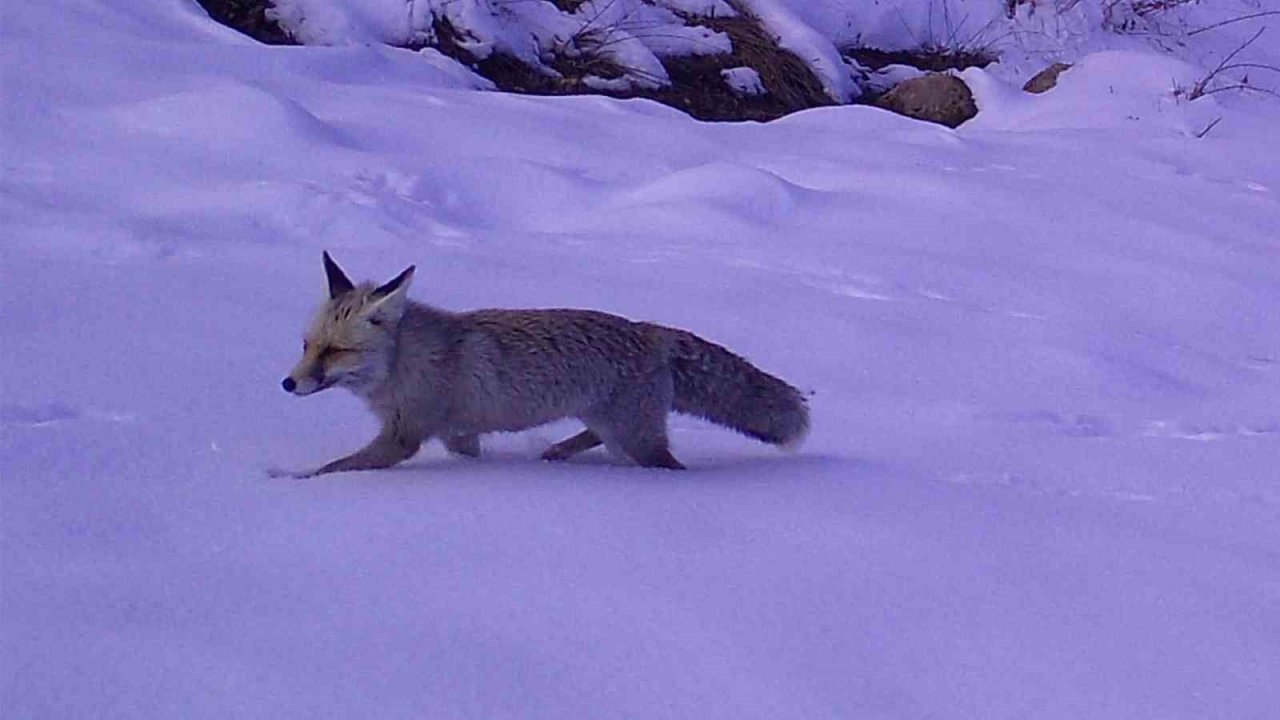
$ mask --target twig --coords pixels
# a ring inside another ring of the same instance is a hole
[[[1220,116],[1207,125],[1205,128],[1195,134],[1196,139],[1201,139],[1208,135],[1208,134],[1223,118]]]
[[[1220,73],[1227,69],[1233,59],[1240,53],[1251,45],[1262,35],[1267,27],[1262,27],[1252,37],[1223,58],[1217,66],[1203,78],[1196,82],[1188,96],[1189,99],[1194,100],[1206,94],[1207,85]]]
[[[1280,15],[1280,10],[1271,10],[1240,16],[1226,20],[1193,30],[1186,33],[1188,37],[1227,25],[1267,16]]]
[[[1251,91],[1265,94],[1280,98],[1280,93],[1274,90],[1245,83],[1237,83],[1237,84],[1222,86],[1204,91],[1201,95],[1209,95],[1221,92],[1234,90]]]

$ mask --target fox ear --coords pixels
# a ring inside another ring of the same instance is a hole
[[[323,261],[329,288],[330,298],[334,299],[352,290],[355,286],[351,281],[326,251],[323,254]]]
[[[408,288],[411,283],[416,266],[410,266],[396,277],[374,290],[370,295],[366,313],[371,316],[375,316],[393,323],[398,321],[404,310]]]
[[[391,280],[375,289],[371,294],[371,298],[376,300],[398,292],[402,294],[406,291],[412,280],[416,267],[411,265]]]

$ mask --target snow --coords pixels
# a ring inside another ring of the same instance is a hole
[[[721,76],[727,85],[740,95],[747,96],[756,96],[765,94],[766,90],[758,72],[750,67],[743,66],[721,70]]]
[[[354,41],[361,41],[403,45],[411,39],[413,32],[410,21],[421,19],[413,10],[414,3],[397,0],[278,0],[272,4],[271,15],[292,33],[300,43],[318,45],[336,45]]]
[[[854,82],[850,67],[843,61],[835,45],[815,28],[799,19],[790,9],[787,2],[776,0],[749,0],[750,9],[765,29],[777,37],[779,47],[790,51],[807,63],[820,80],[827,95],[838,102],[848,102],[860,95],[860,90]]]
[[[1153,125],[1191,134],[1224,113],[1211,96],[1191,103],[1178,92],[1191,87],[1204,71],[1172,58],[1131,51],[1105,51],[1088,55],[1061,76],[1053,92],[1036,95],[1020,92],[1016,87],[999,82],[982,69],[972,68],[962,72],[962,77],[974,92],[981,112],[971,128],[1034,129],[1097,128],[1107,127],[1122,128],[1142,121],[1144,129]]]
[[[440,55],[369,46],[262,47],[211,23],[188,1],[49,0],[6,5],[0,29],[0,576],[0,712],[4,717],[1039,718],[1267,718],[1280,701],[1280,314],[1280,174],[1277,102],[1268,96],[1223,93],[1188,103],[1173,88],[1205,65],[1124,47],[1088,55],[1045,96],[1020,95],[998,70],[966,72],[983,114],[954,132],[864,107],[825,107],[766,124],[702,124],[650,101],[506,96]],[[685,418],[673,418],[674,453],[692,469],[676,474],[631,468],[596,452],[562,465],[537,462],[538,451],[577,430],[572,423],[487,439],[481,461],[450,459],[437,444],[395,470],[288,482],[266,478],[267,466],[311,467],[365,443],[375,426],[356,399],[336,391],[298,400],[278,389],[324,285],[320,250],[329,249],[354,277],[384,280],[417,263],[414,297],[450,308],[585,306],[689,328],[813,393],[814,428],[806,446],[789,455]]]

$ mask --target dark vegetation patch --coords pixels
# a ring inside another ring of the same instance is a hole
[[[215,20],[266,44],[279,45],[294,45],[298,44],[288,32],[284,30],[268,12],[272,6],[271,0],[197,0],[210,16]]]
[[[999,58],[995,55],[980,49],[962,49],[924,48],[909,50],[896,50],[892,51],[866,47],[850,47],[840,50],[843,55],[872,70],[879,70],[890,65],[904,65],[930,72],[942,72],[950,70],[962,70],[969,67],[984,68]]]
[[[698,119],[710,121],[767,121],[804,109],[834,104],[810,66],[795,54],[780,47],[776,39],[741,0],[727,0],[735,13],[728,17],[672,11],[687,27],[702,27],[728,37],[732,50],[707,54],[659,56],[670,83],[661,85],[660,79],[639,77],[640,70],[620,65],[609,51],[610,28],[589,27],[564,42],[542,49],[539,63],[530,63],[498,49],[482,57],[471,50],[482,43],[466,28],[455,25],[445,14],[433,15],[431,26],[402,47],[415,51],[430,47],[468,67],[506,92],[540,95],[596,94],[620,98],[647,98],[677,108]],[[953,126],[972,116],[972,99],[959,81],[935,76],[912,80],[883,93],[867,91],[857,102],[873,104],[907,115]],[[905,65],[934,73],[989,65],[996,57],[980,49],[930,47],[892,51],[862,47],[842,49],[844,57],[873,71],[892,65]],[[299,44],[274,18],[272,0],[198,0],[212,18],[267,44]],[[726,79],[726,71],[748,67],[757,73],[763,93],[732,87]],[[547,0],[563,13],[575,13],[584,4],[584,0]]]
[[[529,94],[565,94],[558,91],[556,78],[525,63],[514,56],[496,51],[483,58],[478,58],[467,49],[465,31],[456,28],[448,18],[435,15],[432,26],[433,41],[409,47],[415,51],[431,46],[441,53],[471,68],[478,74],[490,80],[499,88],[506,91]]]
[[[589,30],[573,37],[565,44],[552,50],[546,63],[562,77],[561,85],[565,91],[573,93],[590,93],[594,92],[587,83],[587,79],[592,77],[607,80],[618,80],[636,72],[618,64],[601,49],[608,40],[606,32]]]
[[[706,120],[770,120],[799,110],[834,104],[809,66],[795,54],[780,47],[775,38],[766,31],[759,19],[751,15],[742,3],[731,0],[730,4],[738,15],[730,17],[704,17],[687,15],[682,18],[691,25],[700,25],[729,36],[732,47],[731,53],[661,58],[673,85],[659,92],[656,99],[684,110],[695,117]],[[741,95],[725,82],[721,71],[738,67],[750,67],[759,74],[765,93],[760,95]]]
[[[550,0],[560,11],[567,13],[574,13],[588,0]]]
[[[779,47],[775,39],[735,1],[731,3],[739,14],[735,17],[706,17],[682,14],[684,22],[727,34],[733,49],[728,53],[660,57],[671,84],[656,89],[636,88],[617,90],[593,87],[589,79],[614,80],[636,75],[636,70],[618,65],[602,48],[609,34],[599,30],[582,33],[561,47],[550,48],[544,61],[556,74],[537,69],[510,55],[495,53],[479,59],[467,50],[465,33],[440,16],[434,19],[431,47],[475,70],[503,91],[544,95],[596,94],[620,98],[648,98],[681,110],[698,119],[710,121],[771,120],[802,109],[833,104],[815,75],[799,57]],[[743,66],[755,69],[766,92],[760,95],[743,95],[728,85],[721,72]],[[557,0],[560,9],[581,4]]]
[[[819,80],[803,60],[782,48],[740,1],[729,0],[737,15],[729,17],[709,17],[680,13],[681,19],[690,26],[700,26],[728,35],[733,49],[728,53],[660,57],[671,84],[654,89],[641,86],[624,89],[601,88],[593,80],[612,81],[630,77],[655,83],[656,78],[635,78],[636,69],[619,66],[604,49],[610,33],[599,29],[586,31],[558,47],[546,48],[542,68],[497,50],[482,58],[472,53],[468,29],[455,26],[446,16],[435,15],[429,32],[402,47],[416,51],[430,47],[476,71],[502,91],[542,95],[596,94],[622,98],[647,98],[675,107],[698,119],[717,121],[774,119],[802,109],[833,104]],[[271,14],[272,0],[198,0],[212,18],[263,42],[273,44],[298,44]],[[764,94],[741,93],[726,82],[722,71],[747,66],[758,72]],[[585,0],[549,0],[562,12],[573,13]]]

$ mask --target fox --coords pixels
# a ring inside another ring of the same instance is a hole
[[[412,265],[384,284],[354,284],[326,250],[321,254],[329,292],[304,335],[302,357],[281,384],[286,392],[303,397],[342,386],[363,400],[382,425],[378,435],[363,448],[312,470],[293,473],[274,470],[270,474],[305,478],[329,473],[389,468],[413,456],[425,441],[437,437],[454,456],[479,457],[481,434],[520,431],[565,418],[576,418],[586,429],[542,452],[542,460],[562,461],[601,445],[614,455],[647,468],[685,469],[670,451],[666,419],[671,412],[697,416],[763,442],[785,448],[797,448],[810,429],[807,399],[801,391],[721,346],[687,331],[587,309],[486,309],[453,313],[406,297],[416,269]]]

